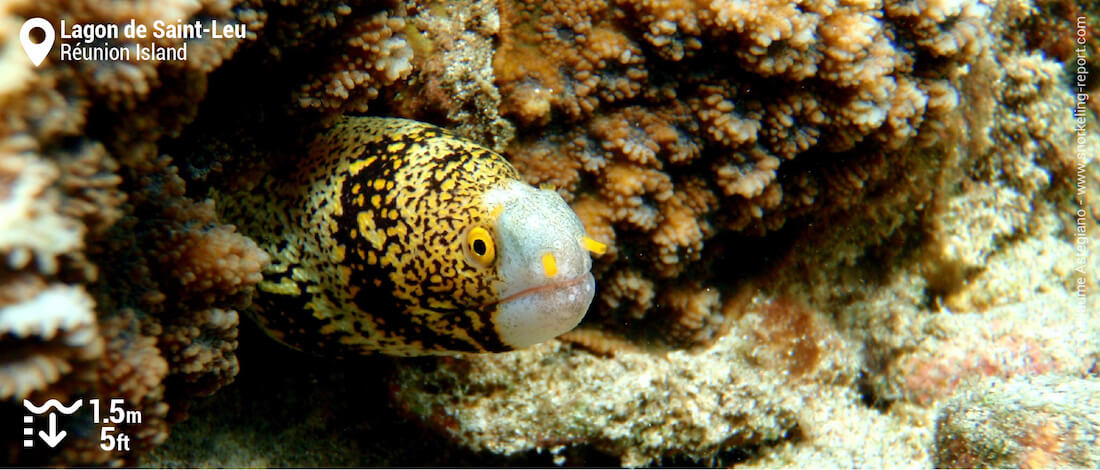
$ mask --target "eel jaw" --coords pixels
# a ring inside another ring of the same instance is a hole
[[[510,347],[518,349],[551,339],[575,327],[585,314],[595,294],[595,281],[591,274],[592,260],[584,242],[585,234],[583,225],[576,214],[556,191],[537,189],[521,181],[513,180],[485,191],[482,198],[483,210],[494,217],[493,225],[497,248],[496,269],[499,281],[492,321],[501,342]]]
[[[574,328],[584,316],[594,296],[595,284],[593,274],[586,272],[578,277],[546,284],[527,289],[505,298],[498,302],[494,321],[502,342],[514,348],[524,348],[553,338]]]

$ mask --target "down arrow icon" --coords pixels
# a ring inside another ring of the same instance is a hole
[[[45,431],[39,431],[39,437],[48,445],[52,448],[56,446],[67,434],[67,432],[63,430],[57,433],[57,418],[55,413],[49,413],[49,431],[48,435]]]

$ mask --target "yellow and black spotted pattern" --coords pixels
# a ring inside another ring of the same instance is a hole
[[[447,351],[500,351],[509,349],[498,336],[491,322],[499,280],[492,265],[477,266],[466,261],[463,248],[469,227],[490,226],[492,216],[479,207],[479,195],[495,185],[521,177],[503,157],[434,126],[406,120],[368,117],[345,117],[313,142],[307,157],[288,178],[269,177],[245,193],[216,195],[220,212],[274,256],[255,297],[252,313],[269,334],[292,347],[319,354],[342,356],[375,352],[399,355],[416,355]]]

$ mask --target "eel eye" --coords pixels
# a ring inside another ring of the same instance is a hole
[[[482,227],[478,226],[469,230],[466,237],[466,254],[469,261],[473,264],[480,267],[487,267],[495,260],[495,245],[492,237],[488,230]]]

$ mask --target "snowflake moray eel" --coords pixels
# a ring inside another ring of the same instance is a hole
[[[403,119],[345,116],[311,142],[307,156],[284,178],[269,173],[250,190],[214,194],[223,220],[234,223],[272,256],[249,312],[269,335],[291,347],[316,354],[345,356],[360,354],[425,355],[452,352],[498,352],[524,347],[553,338],[575,327],[587,311],[595,290],[590,251],[600,255],[607,247],[586,235],[580,220],[555,190],[530,186],[504,157],[437,127]]]

